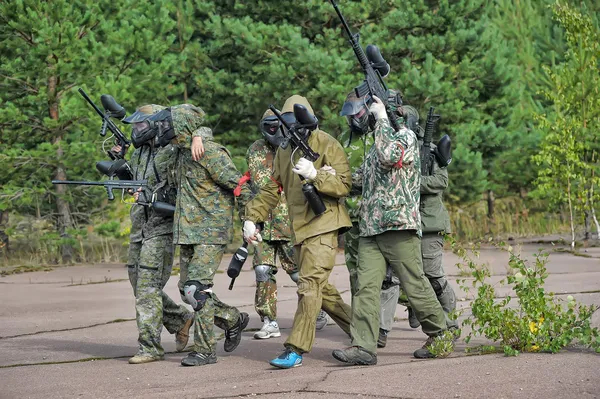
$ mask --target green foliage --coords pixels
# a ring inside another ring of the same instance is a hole
[[[453,251],[463,260],[461,267],[470,272],[470,279],[462,279],[458,281],[464,291],[468,294],[476,291],[471,307],[471,314],[463,321],[462,326],[471,329],[464,341],[468,343],[473,337],[481,336],[501,345],[506,356],[513,356],[521,352],[548,352],[555,353],[572,344],[580,344],[593,349],[600,353],[600,333],[597,328],[591,326],[592,315],[599,307],[595,305],[588,306],[577,303],[571,295],[565,300],[555,297],[553,293],[546,292],[544,285],[548,275],[546,267],[548,254],[536,254],[535,264],[531,266],[509,246],[509,272],[507,278],[498,283],[508,285],[515,294],[515,299],[511,295],[498,299],[496,287],[487,280],[491,276],[489,268],[479,264],[468,255],[467,251],[455,242],[452,242]],[[478,251],[474,250],[474,255],[478,257]]]
[[[583,211],[595,212],[594,203],[599,198],[595,190],[599,183],[598,174],[600,170],[598,166],[600,129],[600,71],[599,67],[600,53],[600,30],[594,26],[590,18],[567,6],[557,3],[552,8],[556,19],[565,30],[568,49],[565,62],[554,69],[543,67],[550,81],[550,88],[544,91],[545,96],[553,105],[552,113],[544,113],[537,116],[539,127],[545,134],[540,146],[539,153],[532,158],[540,167],[537,182],[537,195],[549,199],[551,204],[555,206],[568,205],[572,224],[572,239],[574,243],[574,230],[573,226],[574,212]]]

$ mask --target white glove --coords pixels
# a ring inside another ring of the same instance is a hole
[[[376,120],[378,120],[384,118],[388,118],[385,108],[384,104],[382,102],[377,96],[373,96],[373,102],[370,107],[369,110]]]
[[[316,179],[317,171],[312,162],[304,158],[300,158],[296,165],[292,170],[295,173],[301,175],[307,179],[312,180]]]
[[[257,244],[263,240],[260,234],[257,230],[255,223],[246,219],[243,226],[243,236],[244,240],[253,245],[259,245]]]

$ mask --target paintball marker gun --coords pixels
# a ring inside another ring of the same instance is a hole
[[[368,45],[365,53],[359,43],[359,33],[353,34],[350,29],[346,21],[334,0],[330,0],[349,38],[350,43],[362,69],[365,75],[365,81],[359,86],[355,87],[355,93],[358,98],[368,95],[366,99],[366,105],[370,106],[373,101],[372,97],[376,96],[383,102],[391,125],[396,132],[400,127],[397,116],[390,106],[388,97],[389,91],[383,79],[390,72],[390,66],[384,59],[377,47],[373,45]]]
[[[289,141],[291,141],[294,146],[302,151],[304,158],[312,162],[316,161],[320,155],[312,150],[300,133],[304,129],[311,131],[315,130],[318,125],[318,119],[309,112],[307,108],[300,104],[294,104],[294,115],[297,122],[292,125],[288,124],[277,109],[272,104],[268,107],[285,127],[284,134]],[[325,212],[326,208],[321,197],[312,183],[306,182],[303,176],[299,175],[303,184],[302,191],[313,212],[318,216]]]
[[[430,107],[428,112],[423,139],[420,151],[421,159],[421,174],[425,176],[426,175],[431,175],[433,160],[434,160],[432,151],[431,150],[431,144],[436,127],[437,123],[441,117],[440,115],[434,114],[434,107]]]
[[[96,166],[97,170],[111,178],[117,177],[122,180],[133,180],[133,174],[129,165],[124,159],[118,159],[111,161],[97,161]]]
[[[127,139],[123,133],[114,123],[110,118],[116,118],[120,120],[125,117],[126,113],[125,109],[117,103],[113,97],[109,95],[101,95],[101,102],[106,112],[101,111],[98,106],[94,103],[83,89],[79,87],[78,91],[81,95],[92,107],[102,119],[102,125],[100,135],[105,137],[107,128],[114,136],[117,144],[121,147],[121,151],[119,153],[109,150],[107,152],[111,159],[115,160],[119,159],[123,159],[125,153],[131,142]]]
[[[135,189],[147,185],[147,180],[116,180],[94,181],[74,181],[52,180],[52,184],[65,184],[72,185],[95,186],[104,186],[107,192],[108,198],[111,202],[114,198],[113,189],[122,189],[120,190]]]

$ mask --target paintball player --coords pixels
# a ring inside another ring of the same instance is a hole
[[[386,272],[386,262],[390,264],[407,295],[411,305],[425,332],[429,337],[424,346],[413,353],[416,358],[429,358],[434,357],[429,348],[436,337],[447,330],[444,313],[429,282],[423,273],[420,245],[421,227],[419,212],[420,162],[416,135],[403,125],[397,132],[392,128],[382,101],[375,96],[369,110],[375,120],[374,143],[365,158],[363,165],[353,177],[353,185],[362,186],[362,198],[359,224],[360,232],[357,277],[358,289],[354,297],[351,328],[352,346],[346,349],[333,351],[332,356],[342,362],[359,365],[373,365],[377,363],[376,345],[380,318],[380,291]]]
[[[369,120],[369,112],[364,98],[358,98],[353,90],[347,96],[340,115],[346,117],[349,129],[341,134],[338,138],[346,153],[353,175],[363,162],[367,153],[373,144],[374,140]],[[352,223],[352,228],[344,234],[344,248],[346,264],[349,272],[352,300],[358,288],[357,281],[357,272],[359,237],[359,219],[361,195],[360,191],[346,198],[346,204]],[[391,266],[387,265],[386,270],[386,277],[383,283],[380,297],[382,313],[381,317],[382,327],[379,332],[378,347],[385,347],[387,340],[387,334],[391,329],[395,310],[399,294],[398,278],[392,275]],[[395,104],[402,100],[399,92],[390,90],[390,96]],[[390,316],[392,321],[389,322]],[[389,315],[390,309],[392,313]]]
[[[327,281],[334,264],[337,247],[337,238],[340,230],[352,226],[344,205],[340,199],[348,195],[352,183],[348,162],[341,146],[333,137],[315,127],[315,130],[301,129],[299,133],[312,149],[320,155],[314,163],[297,154],[298,147],[291,143],[285,148],[279,148],[275,156],[272,179],[246,207],[244,227],[244,239],[252,244],[261,239],[255,224],[266,221],[270,212],[279,202],[280,187],[285,191],[295,242],[294,253],[299,269],[298,293],[299,299],[291,333],[286,342],[284,353],[269,362],[273,366],[285,369],[302,365],[302,355],[311,350],[315,339],[315,322],[321,307],[348,335],[351,316],[351,309],[342,299],[336,288]],[[298,176],[303,177],[314,185],[324,203],[325,211],[317,216],[303,194],[303,184]],[[306,98],[295,95],[287,99],[282,109],[283,117],[293,117],[294,104],[301,104],[314,116],[313,110]]]
[[[443,202],[443,192],[448,188],[448,175],[447,168],[439,165],[437,158],[432,156],[427,165],[428,171],[421,175],[420,192],[420,212],[422,233],[421,250],[424,273],[435,292],[438,300],[446,314],[447,325],[452,330],[458,330],[458,322],[447,315],[456,309],[456,296],[446,277],[442,262],[444,234],[451,234],[450,218]],[[424,130],[419,125],[419,114],[413,106],[404,105],[399,108],[399,114],[403,116],[408,128],[416,133],[420,148],[423,144]],[[392,324],[395,307],[395,303],[390,303],[386,310],[387,320],[382,311],[381,321],[382,326]],[[418,328],[420,324],[411,305],[406,303],[409,316],[409,323],[412,328]],[[436,144],[430,143],[430,148],[422,150],[433,153],[436,148]]]
[[[242,313],[236,308],[221,302],[213,291],[213,278],[220,264],[226,245],[233,239],[233,223],[234,191],[241,177],[234,165],[226,148],[214,141],[211,129],[203,125],[205,114],[201,108],[188,104],[169,107],[150,118],[159,125],[158,144],[164,146],[170,143],[177,161],[170,177],[177,183],[177,197],[173,231],[175,244],[180,246],[180,276],[179,287],[182,297],[195,311],[194,351],[180,361],[183,366],[198,366],[216,363],[216,340],[213,325],[225,330],[224,351],[231,352],[239,345],[242,332],[249,320],[248,313]],[[248,187],[244,185],[241,189],[240,199],[244,204],[252,195]]]
[[[176,304],[163,290],[171,274],[174,253],[173,240],[173,216],[162,215],[149,206],[134,205],[131,209],[130,217],[132,222],[127,266],[129,277],[136,300],[136,320],[139,333],[138,342],[139,346],[138,353],[128,360],[130,364],[138,364],[156,361],[164,359],[164,352],[160,338],[163,324],[170,333],[176,336],[176,349],[179,353],[184,350],[188,342],[190,329],[193,322],[193,314],[184,307]],[[168,164],[172,162],[167,151],[156,146],[156,129],[148,120],[149,116],[165,108],[157,105],[144,105],[122,122],[133,125],[132,140],[135,150],[132,155],[130,165],[135,180],[148,180],[148,187],[142,188],[135,193],[136,200],[150,201],[155,192],[162,200],[174,204],[176,192],[176,188],[166,182]],[[112,151],[120,152],[121,148],[117,146]]]
[[[298,268],[294,261],[293,246],[291,242],[291,229],[286,201],[284,192],[280,192],[279,202],[269,215],[261,232],[263,242],[255,246],[255,254],[253,258],[253,266],[256,278],[255,309],[264,324],[261,329],[254,334],[255,339],[265,339],[281,336],[277,320],[277,307],[276,258],[279,257],[282,267],[296,285],[298,281]],[[279,127],[279,121],[269,109],[263,116],[259,125],[263,138],[256,141],[249,147],[246,156],[252,192],[257,193],[271,181],[271,175],[273,171],[273,163],[277,149],[285,138]],[[317,331],[321,329],[327,324],[327,315],[321,310],[316,322]]]

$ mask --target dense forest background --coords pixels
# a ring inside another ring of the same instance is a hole
[[[290,94],[302,94],[310,99],[324,130],[335,136],[345,128],[345,119],[338,115],[347,93],[362,80],[362,74],[331,4],[324,0],[292,1],[125,0],[117,2],[103,0],[51,1],[18,0],[0,3],[0,196],[0,248],[6,261],[13,254],[43,262],[106,260],[127,241],[128,206],[117,201],[109,204],[100,188],[51,186],[51,179],[102,179],[93,164],[106,157],[101,148],[113,145],[99,135],[100,119],[76,92],[80,86],[99,104],[100,94],[112,94],[131,114],[139,104],[153,103],[172,105],[187,102],[203,107],[217,140],[229,147],[240,170],[245,170],[244,153],[258,135],[257,122],[269,104],[281,105]],[[431,105],[443,116],[437,135],[450,134],[454,147],[447,200],[457,237],[466,239],[567,232],[589,238],[599,230],[596,215],[600,100],[599,43],[600,2],[589,0],[423,0],[405,1],[389,0],[337,1],[352,29],[360,32],[362,45],[377,44],[393,70],[386,79],[390,87],[402,90],[405,102],[416,106],[423,118]],[[99,240],[95,250],[88,248],[95,239]]]

